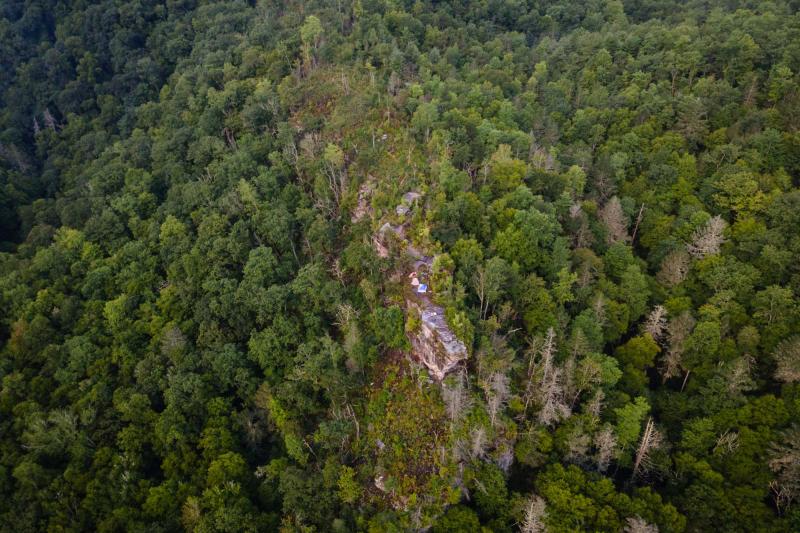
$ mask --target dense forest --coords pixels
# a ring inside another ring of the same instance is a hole
[[[102,0],[98,1],[8,0],[0,1],[0,531],[186,531],[679,532],[800,532],[800,0],[481,0],[476,2],[416,0]],[[437,376],[424,350],[439,351],[438,334],[449,335],[457,357]]]

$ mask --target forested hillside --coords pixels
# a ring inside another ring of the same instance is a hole
[[[650,532],[800,532],[800,3],[796,0],[483,0],[478,2],[389,0],[235,1],[173,0],[0,1],[0,531],[215,531]]]

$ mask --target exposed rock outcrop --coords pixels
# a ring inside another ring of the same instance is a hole
[[[442,307],[434,304],[426,297],[412,298],[406,300],[407,310],[419,313],[420,325],[417,331],[409,333],[414,358],[426,366],[433,378],[440,381],[462,361],[466,359],[468,354],[467,349],[463,342],[457,338],[447,324]]]
[[[404,194],[402,198],[402,202],[396,207],[396,212],[398,216],[404,216],[408,214],[413,208],[417,200],[421,198],[421,195],[417,192],[411,191]]]
[[[368,181],[359,188],[357,199],[357,203],[351,215],[351,222],[354,223],[358,222],[367,216],[371,214],[371,209],[369,203],[373,190],[373,186],[371,181]]]
[[[420,325],[416,330],[408,333],[412,349],[411,357],[426,367],[433,378],[440,381],[462,361],[468,357],[467,347],[452,331],[446,321],[444,308],[432,302],[428,294],[417,292],[416,287],[408,286],[406,290],[406,312],[415,314],[419,317]],[[374,237],[373,243],[379,256],[388,258],[390,244],[393,239],[400,241],[405,252],[415,260],[414,271],[431,271],[433,258],[423,254],[406,239],[405,230],[406,223],[394,226],[387,222],[383,224]],[[403,195],[403,201],[396,209],[398,215],[405,215],[412,209],[421,197],[419,193],[412,191]]]

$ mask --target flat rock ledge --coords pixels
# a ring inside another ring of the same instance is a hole
[[[451,371],[457,367],[468,355],[467,349],[463,342],[459,340],[446,323],[443,307],[433,304],[427,297],[413,298],[406,299],[407,311],[419,313],[420,325],[417,331],[408,334],[412,347],[412,356],[426,367],[433,378],[440,382]]]

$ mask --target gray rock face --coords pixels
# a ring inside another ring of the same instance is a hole
[[[468,351],[463,342],[457,338],[447,324],[442,307],[434,304],[426,297],[410,297],[406,300],[407,308],[415,311],[419,314],[421,323],[418,331],[409,333],[409,339],[412,345],[412,355],[427,368],[433,378],[440,381],[462,361],[468,357]]]
[[[426,294],[417,293],[412,287],[408,287],[406,295],[406,312],[415,312],[420,318],[420,327],[415,331],[408,334],[412,347],[411,356],[425,366],[433,378],[440,381],[452,370],[468,357],[467,347],[452,331],[446,321],[443,308],[433,303]],[[379,256],[389,257],[389,240],[396,239],[402,242],[406,253],[414,259],[414,270],[419,271],[430,271],[434,259],[422,253],[406,240],[405,229],[406,224],[394,226],[387,222],[381,226],[373,239],[373,244]],[[418,192],[412,191],[403,195],[403,203],[397,206],[397,214],[406,215],[422,196]]]
[[[406,193],[402,196],[402,200],[400,204],[396,206],[396,214],[401,217],[405,216],[410,213],[415,204],[417,200],[421,198],[421,194],[415,191],[411,191]]]
[[[351,216],[351,222],[356,223],[372,213],[369,203],[373,190],[373,185],[369,181],[363,184],[359,189],[358,194],[358,202]]]
[[[421,198],[421,194],[415,191],[411,191],[404,194],[402,198],[402,202],[410,206],[417,200]]]
[[[405,242],[405,234],[402,226],[392,226],[389,222],[385,222],[373,237],[373,245],[378,255],[383,258],[387,258],[389,255],[389,247],[391,239],[396,239]]]

